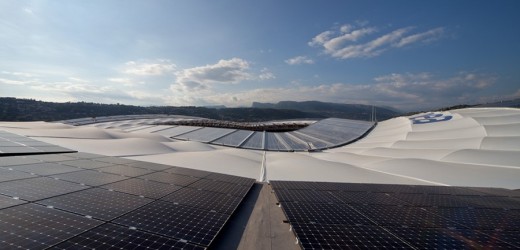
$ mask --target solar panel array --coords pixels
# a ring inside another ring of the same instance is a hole
[[[338,249],[371,248],[422,249],[466,249],[470,248],[481,249],[497,248],[516,249],[520,248],[520,191],[495,188],[478,188],[374,184],[271,181],[271,186],[297,238],[298,242],[303,249]]]
[[[24,136],[19,135],[0,130],[0,156],[26,155],[31,154],[60,153],[69,152],[75,152],[75,151],[65,148],[47,143],[29,138]]]
[[[217,235],[230,218],[252,186],[255,180],[247,178],[112,157],[82,153],[68,153],[62,154],[11,156],[0,157],[0,241],[3,248],[46,249],[143,249],[204,249],[210,246]]]
[[[329,118],[317,122],[305,128],[296,131],[288,132],[256,132],[244,130],[229,129],[206,127],[202,127],[179,126],[154,132],[172,138],[182,140],[191,140],[220,145],[243,148],[252,149],[274,151],[295,151],[320,150],[344,145],[352,142],[358,139],[368,132],[375,124],[374,122]]]

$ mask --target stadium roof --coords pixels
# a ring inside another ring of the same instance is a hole
[[[425,248],[429,239],[450,239],[436,246],[450,248],[466,246],[475,247],[497,246],[520,247],[517,230],[520,223],[520,151],[520,110],[505,108],[479,108],[426,113],[410,117],[401,117],[381,122],[368,134],[357,133],[357,138],[341,141],[346,129],[328,128],[309,131],[306,136],[327,143],[339,138],[334,145],[353,142],[347,145],[317,152],[277,152],[221,146],[209,143],[237,132],[213,130],[176,140],[163,135],[170,127],[152,123],[162,119],[192,119],[187,117],[130,117],[104,118],[78,126],[62,123],[28,122],[0,122],[0,171],[4,172],[0,181],[0,222],[9,225],[22,226],[24,230],[2,240],[10,244],[35,248],[76,246],[95,239],[106,242],[100,235],[125,236],[123,242],[141,238],[144,245],[159,241],[169,246],[228,248],[302,248],[381,247]],[[40,223],[56,225],[58,232],[64,224],[72,230],[65,234],[49,231],[47,235],[55,240],[28,243],[36,237],[29,231],[44,232],[40,226],[22,222],[32,218],[43,218]],[[162,223],[179,216],[187,221],[178,223],[212,230],[203,233]],[[177,126],[182,136],[204,129],[192,130],[185,126]],[[353,234],[368,239],[347,245],[343,240],[352,240]],[[287,148],[288,144],[279,133],[270,137]],[[104,197],[108,202],[91,203],[94,197]],[[266,149],[268,135],[263,133],[263,146],[256,149]],[[200,226],[201,221],[211,221],[212,225]],[[156,211],[171,211],[173,214],[161,214]],[[489,218],[488,224],[482,222],[481,218]],[[508,223],[497,223],[501,219],[507,219]],[[344,121],[334,120],[341,126]],[[273,189],[266,182],[273,182]],[[272,224],[264,221],[279,221]]]

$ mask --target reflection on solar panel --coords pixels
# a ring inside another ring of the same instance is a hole
[[[318,150],[344,145],[357,140],[369,131],[376,123],[370,122],[344,119],[328,118],[317,122],[297,131],[287,132],[255,132],[247,130],[239,130],[219,128],[205,127],[178,126],[157,131],[155,133],[181,140],[191,140],[220,145],[252,149],[274,151],[295,151]]]
[[[447,187],[341,183],[272,181],[271,185],[291,226],[301,246],[305,249],[325,248],[329,249],[352,248],[434,248],[452,249],[471,248],[520,248],[520,237],[518,231],[520,224],[520,198],[495,195],[505,193],[509,194],[513,191],[479,188]]]
[[[43,142],[19,135],[14,134],[4,131],[0,130],[0,156],[23,155],[52,153],[56,153],[75,152],[75,151],[58,146]]]
[[[208,247],[232,215],[254,183],[251,179],[196,170],[82,153],[69,153],[44,156],[0,157],[0,236],[1,248],[60,249],[78,249],[82,248],[119,249],[151,247],[149,249],[204,249]],[[181,187],[193,184],[196,188]]]

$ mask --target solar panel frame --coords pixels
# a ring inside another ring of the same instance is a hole
[[[204,246],[209,246],[228,219],[230,215],[215,212],[211,212],[163,201],[155,201],[137,210],[131,212],[114,220],[113,223],[133,227],[137,229],[165,236],[187,241],[187,242]]]
[[[14,199],[14,198],[2,195],[0,195],[0,209],[2,209],[18,205],[23,204],[28,202],[18,199]]]
[[[185,168],[180,167],[176,167],[170,166],[170,168],[163,171],[166,172],[174,174],[177,174],[195,177],[200,178],[204,178],[209,175],[211,174],[211,172],[200,170]]]
[[[111,191],[99,188],[91,188],[88,189],[43,200],[37,202],[37,203],[82,215],[92,217],[100,220],[109,221],[125,214],[133,210],[143,206],[153,201],[154,200],[129,194]]]
[[[189,185],[188,187],[209,191],[220,193],[234,195],[232,196],[244,197],[249,191],[251,187],[238,185],[230,183],[213,180],[206,179],[202,179]]]
[[[116,164],[102,162],[96,161],[89,159],[78,159],[80,160],[64,161],[59,163],[61,164],[76,167],[84,169],[93,169],[111,166],[115,165]]]
[[[56,175],[52,175],[51,177],[56,179],[63,180],[80,184],[91,186],[98,186],[123,180],[130,178],[122,176],[106,173],[102,173],[97,171],[89,170],[84,170],[80,171],[62,174]]]
[[[33,204],[25,204],[0,210],[0,228],[1,240],[4,247],[14,248],[37,249],[43,249],[54,245],[77,235],[101,224],[101,221],[96,220],[50,208]]]
[[[153,173],[136,177],[142,179],[143,179],[151,181],[155,181],[165,183],[172,184],[178,186],[187,186],[199,180],[200,178],[184,175],[174,174],[166,172],[155,172]]]
[[[353,209],[349,205],[334,203],[316,203],[294,202],[283,202],[281,205],[288,221],[291,223],[330,224],[338,224],[355,226],[362,225],[376,225],[360,213]]]
[[[12,166],[29,164],[40,163],[41,161],[25,157],[26,156],[0,156],[1,161],[0,162],[0,167],[5,167]]]
[[[203,178],[208,179],[214,180],[236,184],[244,186],[250,186],[255,183],[254,179],[231,175],[216,173],[212,173],[208,175]]]
[[[18,171],[25,172],[31,174],[35,174],[41,176],[45,176],[59,174],[79,171],[83,170],[83,169],[52,163],[43,162],[41,163],[31,164],[15,166],[12,166],[9,168]]]
[[[152,249],[172,249],[201,250],[205,248],[178,240],[157,235],[109,223],[107,223],[74,237],[51,248],[52,249],[62,250],[69,249]]]
[[[78,191],[88,187],[68,182],[45,177],[39,177],[37,178],[24,179],[0,183],[0,193],[9,196],[14,197],[18,197],[21,199],[29,201],[34,201]]]
[[[142,196],[154,199],[158,199],[182,188],[181,186],[175,186],[175,185],[141,179],[135,178],[129,179],[101,186],[99,187],[120,192]]]
[[[0,182],[10,181],[37,177],[36,175],[24,172],[22,172],[15,170],[12,168],[0,168]]]
[[[131,177],[135,177],[148,174],[155,172],[155,171],[140,168],[123,165],[115,165],[113,166],[98,168],[96,170],[103,173],[108,173],[115,174],[123,176]]]
[[[162,198],[161,200],[183,205],[200,209],[208,211],[213,211],[217,212],[231,215],[235,210],[238,206],[242,200],[240,197],[219,193],[196,189],[185,187],[170,194]]]

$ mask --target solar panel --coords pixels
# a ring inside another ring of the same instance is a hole
[[[238,130],[234,132],[219,139],[212,142],[214,144],[225,145],[235,147],[239,146],[244,140],[254,132],[245,130]]]
[[[244,148],[255,149],[263,149],[263,145],[264,141],[263,139],[264,133],[262,132],[254,132],[254,134],[247,139],[240,147]]]
[[[241,177],[239,176],[229,175],[217,173],[213,173],[209,175],[204,178],[209,179],[221,181],[236,184],[246,186],[251,186],[255,181],[254,179]]]
[[[21,199],[29,201],[34,201],[68,193],[81,190],[88,187],[82,186],[77,184],[45,177],[39,177],[37,178],[25,179],[5,182],[0,183],[0,193],[13,197],[18,197]]]
[[[26,157],[18,156],[7,156],[1,157],[0,155],[0,167],[3,167],[17,165],[31,164],[36,163],[40,163],[40,161],[39,160],[31,159]]]
[[[14,199],[14,198],[1,195],[0,196],[0,209],[6,208],[9,207],[26,203],[27,202],[18,199]]]
[[[397,206],[377,205],[352,205],[353,208],[380,226],[395,226],[402,227],[400,226],[429,228],[449,228],[447,227],[460,228],[463,226],[447,219],[430,212],[425,209],[418,207]]]
[[[68,153],[65,155],[79,159],[93,159],[106,157],[106,156],[95,154],[80,152],[77,152],[73,153]]]
[[[357,225],[374,225],[371,221],[345,204],[314,203],[288,202],[284,202],[282,206],[289,222],[319,224],[332,224]]]
[[[368,204],[391,205],[405,205],[406,203],[400,200],[393,197],[389,194],[385,193],[381,193],[359,192],[334,192],[334,196],[338,197],[342,202],[349,204]]]
[[[65,173],[79,171],[83,170],[81,169],[53,163],[38,163],[36,164],[32,164],[16,166],[11,166],[10,168],[14,170],[30,173],[31,173],[43,176],[50,175]]]
[[[165,170],[165,172],[176,174],[191,176],[196,177],[203,178],[209,175],[211,172],[204,171],[193,169],[184,168],[178,167],[171,167],[170,165],[170,168]]]
[[[102,223],[100,221],[69,213],[33,204],[26,204],[0,210],[0,237],[3,248],[43,249],[46,248],[77,235]]]
[[[472,187],[468,189],[471,189],[480,192],[485,195],[488,196],[494,196],[513,197],[520,197],[520,192],[512,190],[500,188],[484,188]]]
[[[198,181],[193,183],[194,184],[189,185],[189,187],[203,190],[226,194],[229,194],[234,196],[243,197],[245,196],[251,187],[252,186],[243,186],[219,181],[204,179],[202,179]]]
[[[439,195],[417,194],[393,194],[393,198],[394,197],[401,200],[405,202],[411,206],[430,207],[470,207],[473,205],[469,201],[465,201],[460,199],[456,196],[448,195]]]
[[[277,197],[280,202],[303,202],[326,203],[334,203],[334,202],[338,203],[341,202],[330,193],[326,191],[304,190],[288,190],[280,189],[275,191]]]
[[[147,174],[154,172],[153,171],[145,169],[133,167],[122,165],[114,165],[116,166],[105,167],[96,169],[97,171],[107,173],[117,174],[117,175],[133,177],[139,176]]]
[[[31,175],[31,174],[14,170],[11,168],[0,168],[0,182],[15,180],[30,178],[32,178],[36,177],[35,175]]]
[[[146,162],[134,161],[136,162],[124,164],[129,166],[136,167],[150,170],[159,171],[166,170],[172,168],[172,166],[160,164]]]
[[[181,249],[192,250],[205,249],[202,247],[187,243],[180,240],[168,238],[141,231],[108,223],[95,228],[55,246],[52,249],[118,249]]]
[[[141,230],[165,236],[187,241],[191,243],[207,246],[211,243],[217,234],[224,225],[229,215],[197,209],[162,201],[155,201],[139,209],[129,213],[115,220],[114,223],[136,228],[137,230]]]
[[[53,153],[70,152],[74,152],[74,151],[62,147],[39,141],[33,139],[18,135],[3,131],[1,131],[0,136],[0,156],[20,155],[35,154],[51,152]]]
[[[113,219],[153,201],[149,199],[133,195],[96,188],[84,190],[39,201],[38,203],[71,212],[107,221]]]
[[[28,155],[27,158],[29,158],[38,160],[46,162],[54,162],[69,161],[77,159],[69,155],[71,154],[45,154],[43,155]]]
[[[60,164],[76,167],[86,169],[93,169],[111,166],[115,165],[111,163],[100,162],[88,159],[79,159],[81,160],[68,161],[60,162]]]
[[[149,174],[137,177],[142,179],[156,181],[165,183],[172,184],[179,186],[187,186],[194,182],[199,180],[199,178],[183,175],[173,174],[165,172],[158,172],[150,174]]]
[[[352,226],[344,225],[322,224],[296,223],[291,223],[292,227],[298,239],[300,244],[303,249],[379,249],[383,248],[394,249],[410,249],[411,247],[405,242],[394,236],[382,228],[377,226]]]
[[[125,180],[101,186],[101,188],[116,190],[117,191],[146,197],[156,199],[160,198],[177,190],[182,187],[169,184],[159,182],[143,180],[144,179],[136,179],[132,178],[132,179]]]
[[[208,211],[214,211],[227,214],[232,214],[241,201],[239,197],[224,194],[201,190],[190,188],[183,188],[177,191],[176,191],[169,195],[162,198],[162,200],[180,204],[201,209]]]
[[[123,158],[115,157],[104,157],[102,158],[96,158],[95,161],[103,162],[107,163],[118,164],[122,164],[133,163],[136,161]]]
[[[51,176],[51,177],[59,179],[77,183],[92,186],[97,186],[128,179],[128,177],[121,176],[107,173],[102,173],[97,171],[87,170],[63,174],[55,175]]]
[[[499,240],[490,236],[473,230],[451,229],[419,228],[405,228],[393,227],[387,229],[391,232],[402,239],[408,242],[418,249],[482,249],[505,248],[513,249],[513,246]]]
[[[419,186],[415,186],[415,189],[421,193],[428,194],[440,194],[459,195],[480,196],[484,194],[475,190],[465,188],[446,186],[427,186],[417,185]]]
[[[449,220],[455,221],[463,226],[471,229],[494,230],[517,230],[520,226],[520,216],[510,210],[498,209],[476,208],[428,208],[427,210]]]
[[[520,198],[506,197],[486,197],[466,196],[457,196],[457,200],[461,202],[465,202],[469,203],[471,207],[493,208],[514,209],[520,209]]]

